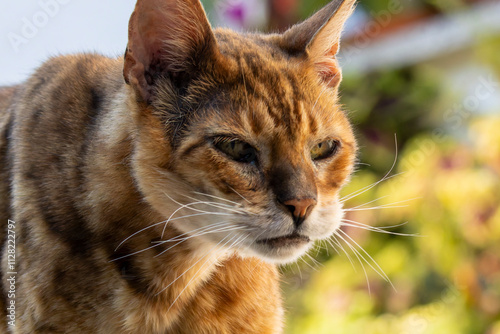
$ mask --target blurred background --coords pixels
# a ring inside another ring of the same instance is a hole
[[[360,162],[350,184],[343,192],[347,214],[342,230],[337,237],[321,244],[296,264],[282,268],[287,315],[286,334],[348,333],[475,333],[500,334],[500,2],[473,0],[361,0],[345,29],[339,58],[343,68],[344,78],[341,88],[341,98],[355,126],[360,146]],[[135,1],[106,2],[75,0],[28,0],[21,2],[3,2],[0,6],[0,55],[0,84],[9,84],[22,80],[44,59],[53,54],[83,51],[96,51],[113,56],[121,55],[126,45],[127,22]],[[212,24],[240,30],[282,31],[294,23],[307,17],[328,2],[323,0],[203,0]]]

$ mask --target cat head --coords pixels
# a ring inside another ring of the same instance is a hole
[[[339,227],[343,213],[338,193],[352,172],[356,151],[355,137],[337,96],[341,73],[336,58],[343,24],[353,10],[354,0],[334,0],[307,20],[282,34],[241,34],[222,29],[212,30],[199,0],[139,0],[130,21],[128,46],[125,57],[124,76],[132,96],[128,106],[134,113],[138,128],[133,160],[136,181],[147,201],[177,229],[218,247],[235,250],[242,256],[248,255],[279,263],[292,261],[305,252],[315,240],[327,238]]]

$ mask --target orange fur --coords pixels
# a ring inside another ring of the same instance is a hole
[[[330,236],[338,228],[343,212],[337,196],[341,187],[347,182],[355,161],[356,145],[351,127],[337,99],[340,70],[335,59],[342,25],[354,6],[351,0],[332,2],[308,20],[281,35],[238,34],[224,29],[212,30],[198,0],[139,0],[130,21],[128,46],[125,58],[113,59],[91,54],[56,57],[45,63],[23,85],[0,89],[0,218],[3,225],[10,219],[16,220],[17,326],[9,327],[2,316],[0,332],[21,333],[281,333],[283,316],[276,263],[292,262],[310,248],[313,242]],[[3,240],[2,270],[5,296],[7,248]],[[319,147],[331,147],[330,151],[315,150],[324,154],[317,158],[310,152]],[[6,228],[1,229],[4,241]]]

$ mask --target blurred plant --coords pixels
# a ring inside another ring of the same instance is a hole
[[[359,134],[360,145],[364,148],[361,152],[361,161],[367,161],[363,155],[365,151],[370,153],[370,159],[371,169],[375,168],[379,173],[383,173],[387,165],[392,159],[395,149],[393,143],[394,134],[397,134],[398,142],[402,148],[410,138],[418,134],[429,130],[437,126],[428,118],[423,116],[428,112],[431,105],[437,103],[441,88],[439,82],[436,78],[437,74],[432,69],[422,66],[389,71],[383,71],[356,76],[347,76],[342,83],[340,95],[349,112]]]
[[[220,26],[230,28],[234,30],[240,30],[244,31],[265,29],[268,22],[269,12],[267,0],[218,0],[214,1],[202,0],[206,7],[210,18],[216,26]]]

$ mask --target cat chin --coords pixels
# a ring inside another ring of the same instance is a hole
[[[255,257],[269,263],[274,264],[282,265],[292,263],[299,259],[303,255],[310,249],[313,244],[313,241],[309,241],[294,246],[274,247],[257,243],[255,243],[250,247],[246,247],[243,249],[237,249],[237,254],[244,258],[249,257]]]

